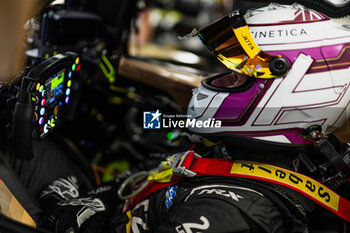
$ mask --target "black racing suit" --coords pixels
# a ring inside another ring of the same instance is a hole
[[[343,220],[295,191],[275,184],[247,179],[228,177],[204,176],[200,177],[185,178],[178,183],[153,193],[138,203],[130,210],[123,214],[114,208],[118,205],[116,189],[119,183],[117,182],[110,188],[86,193],[79,191],[80,195],[63,196],[61,192],[51,192],[60,188],[51,184],[41,197],[41,202],[48,217],[45,226],[49,229],[60,229],[56,232],[64,232],[72,226],[78,232],[99,232],[95,230],[103,226],[101,232],[127,233],[172,232],[180,233],[211,232],[220,233],[249,232],[253,233],[266,232],[276,233],[291,232],[335,233],[346,232]],[[277,163],[279,155],[268,154],[260,155],[256,158],[270,160],[265,162],[291,169],[290,164],[295,164],[295,156],[283,155],[283,159]],[[206,157],[215,157],[215,153],[228,158],[232,151],[226,152],[222,148],[218,153],[214,152],[210,154],[200,153]],[[235,157],[241,160],[240,153],[236,152]],[[251,155],[250,160],[254,160],[255,156]],[[241,153],[246,157],[247,153]],[[123,202],[119,201],[119,206]]]
[[[321,233],[350,232],[344,220],[315,203],[306,197],[293,190],[279,185],[261,181],[240,178],[226,177],[205,176],[199,177],[186,178],[177,184],[156,192],[150,195],[123,215],[115,217],[112,221],[112,232],[120,233],[125,232],[140,233],[157,232],[174,232],[178,233],[205,232],[225,233],[242,232],[306,232]],[[297,153],[291,151],[282,153],[276,152],[257,153],[244,150],[240,151],[234,147],[220,145],[213,148],[208,152],[199,152],[203,157],[207,157],[232,159],[231,154],[237,160],[260,161],[293,170],[301,168]]]
[[[118,183],[101,187],[88,192],[79,175],[72,169],[70,173],[62,162],[58,167],[59,161],[68,161],[56,151],[52,145],[48,148],[41,149],[36,153],[39,160],[22,165],[22,170],[18,174],[34,198],[39,198],[45,214],[43,227],[65,233],[67,229],[75,229],[71,232],[98,232],[100,228],[102,232],[130,232],[134,233],[143,232],[175,232],[179,233],[202,232],[317,232],[344,232],[344,222],[336,216],[320,207],[304,197],[289,189],[267,183],[228,177],[204,177],[186,178],[177,184],[158,191],[150,195],[136,205],[129,211],[123,214],[116,212],[115,208],[118,204],[116,191]],[[72,184],[65,187],[77,187],[78,192],[73,188],[61,190],[56,184],[61,172],[61,177],[74,175],[75,179],[69,178]],[[51,153],[41,156],[40,151],[51,151]],[[31,214],[35,213],[31,209],[24,206]],[[40,188],[44,189],[41,193],[37,193]],[[270,160],[276,160],[269,154]],[[258,158],[267,157],[262,155]]]
[[[256,190],[221,180],[212,177],[212,178],[203,179],[193,178],[159,191],[153,194],[136,205],[126,214],[113,223],[118,226],[114,232],[129,232],[128,227],[133,233],[164,232],[185,233],[196,232],[286,232],[283,216],[271,200],[262,193]]]
[[[121,233],[126,232],[138,233],[161,232],[187,233],[202,232],[228,233],[241,232],[276,232],[280,233],[287,232],[345,232],[343,228],[343,221],[336,216],[320,208],[293,191],[289,192],[285,189],[274,185],[235,178],[209,177],[187,178],[179,183],[154,193],[136,205],[122,216],[115,218],[112,223],[114,228],[111,232]],[[316,224],[311,223],[315,218]],[[308,212],[311,216],[306,216]]]

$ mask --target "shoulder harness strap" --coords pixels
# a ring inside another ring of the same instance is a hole
[[[212,176],[237,177],[265,181],[286,187],[292,189],[301,194],[347,221],[350,222],[350,202],[333,191],[321,183],[311,178],[299,173],[275,166],[261,163],[245,161],[237,161],[225,159],[202,158],[193,151],[188,151],[182,155],[180,153],[170,157],[165,161],[156,169],[149,172],[147,178],[147,185],[143,185],[141,190],[136,190],[135,195],[128,195],[128,200],[124,207],[124,211],[128,210],[138,202],[142,200],[152,193],[168,186],[178,183],[183,177]],[[131,180],[126,180],[119,192],[120,197],[127,183]],[[139,177],[137,180],[140,181]]]

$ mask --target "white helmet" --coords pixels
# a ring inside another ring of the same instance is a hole
[[[217,58],[235,72],[216,75],[203,81],[201,86],[195,90],[188,108],[188,114],[198,120],[215,119],[221,121],[221,127],[209,127],[205,128],[193,127],[189,129],[196,133],[215,136],[237,136],[256,141],[282,143],[286,145],[298,145],[313,144],[305,135],[305,130],[311,127],[318,126],[322,133],[328,134],[341,127],[349,117],[350,105],[350,27],[337,23],[325,15],[297,4],[289,5],[270,4],[266,7],[249,11],[245,14],[244,19],[237,12],[233,12],[210,25],[198,31],[198,35],[202,41]]]

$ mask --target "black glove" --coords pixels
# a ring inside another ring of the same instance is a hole
[[[57,203],[55,210],[47,216],[46,220],[43,225],[44,228],[51,230],[57,233],[64,233],[87,232],[99,232],[103,224],[103,223],[109,212],[108,209],[101,199],[92,197],[87,197],[83,198],[80,198],[63,201]]]
[[[42,227],[57,233],[65,233],[82,232],[86,233],[91,232],[99,232],[103,225],[106,218],[114,208],[119,201],[117,194],[118,185],[114,182],[110,182],[95,189],[80,197],[59,199],[58,197],[62,197],[62,190],[57,188],[57,186],[50,185],[51,190],[55,190],[55,192],[48,192],[46,188],[41,196],[43,208],[45,210],[46,216],[44,221]]]
[[[47,188],[42,191],[39,197],[40,202],[43,207],[46,211],[50,211],[50,207],[54,208],[55,204],[59,202],[59,201],[72,199],[77,198],[79,197],[81,192],[87,191],[85,187],[84,186],[79,184],[77,177],[73,176],[69,176],[65,178],[61,178],[52,182]]]

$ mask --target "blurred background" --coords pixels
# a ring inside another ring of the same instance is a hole
[[[201,140],[184,130],[172,128],[152,131],[143,129],[142,120],[142,112],[159,110],[164,114],[185,114],[193,89],[199,86],[202,79],[214,74],[229,71],[205,47],[197,37],[192,35],[193,30],[201,28],[235,9],[239,9],[244,13],[248,9],[261,7],[268,4],[249,3],[238,0],[86,0],[28,1],[14,0],[1,1],[0,42],[0,74],[1,109],[7,114],[14,111],[13,101],[18,93],[22,79],[31,70],[50,57],[69,51],[77,53],[80,59],[80,65],[71,87],[71,102],[62,116],[55,130],[50,136],[75,159],[79,158],[77,162],[89,168],[92,164],[97,182],[105,181],[115,174],[133,168],[141,170],[155,157],[164,156],[186,149],[196,141]],[[349,124],[337,133],[344,142],[350,139]],[[11,131],[11,116],[2,121],[3,132]],[[5,135],[2,139],[5,145],[12,136]],[[349,23],[348,18],[337,19],[343,23]]]

